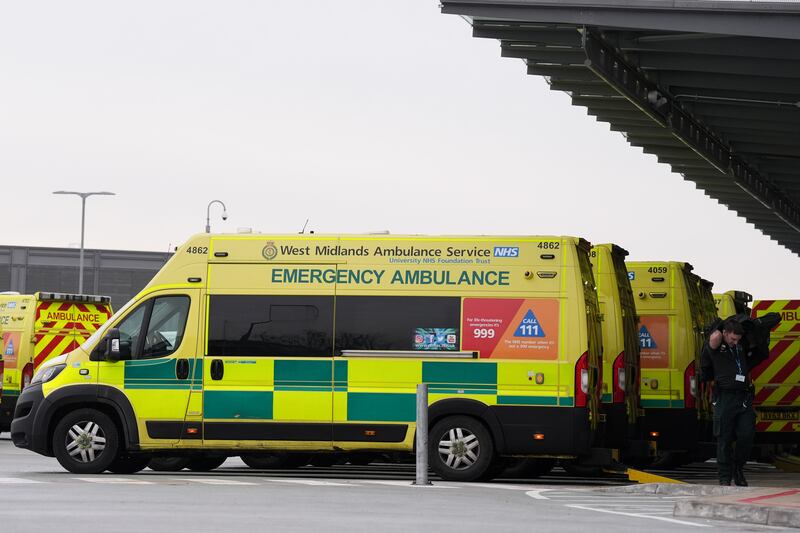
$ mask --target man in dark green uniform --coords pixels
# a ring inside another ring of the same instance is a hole
[[[730,485],[732,478],[737,486],[748,486],[743,473],[743,467],[749,457],[755,434],[756,415],[753,406],[753,395],[749,373],[750,369],[764,359],[740,343],[744,334],[744,329],[738,320],[732,318],[725,321],[721,327],[712,331],[702,353],[701,363],[702,381],[714,381],[713,398],[714,412],[713,416],[714,434],[717,439],[717,458],[720,485]]]

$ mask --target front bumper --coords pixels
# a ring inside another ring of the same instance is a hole
[[[51,455],[47,440],[47,425],[42,423],[42,416],[49,406],[48,400],[44,398],[41,384],[34,384],[25,388],[17,400],[13,420],[10,427],[12,441],[16,447],[32,450],[43,455]]]

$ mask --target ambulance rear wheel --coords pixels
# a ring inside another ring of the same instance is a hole
[[[183,470],[189,462],[189,458],[187,457],[175,456],[177,457],[153,457],[149,462],[148,466],[152,471],[167,472],[177,472]]]
[[[439,421],[434,425],[429,434],[429,462],[434,471],[444,479],[450,481],[472,481],[480,479],[486,474],[494,458],[494,451],[492,439],[488,430],[482,423],[475,419],[467,416],[449,416]]]
[[[189,459],[187,466],[188,469],[193,471],[204,472],[212,471],[220,466],[227,460],[227,456],[201,456],[199,457],[193,457]]]
[[[120,454],[108,468],[108,471],[117,474],[132,474],[140,471],[147,467],[150,461],[150,456],[144,455],[138,455]]]
[[[59,463],[70,472],[78,474],[99,474],[108,469],[117,458],[119,447],[118,430],[111,418],[96,409],[86,408],[73,411],[65,415],[58,423],[55,428],[52,441],[53,451]]]

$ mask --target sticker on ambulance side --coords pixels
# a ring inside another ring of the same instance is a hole
[[[21,338],[21,332],[4,332],[2,339],[2,356],[6,369],[16,368],[17,364],[17,357],[19,350]]]
[[[437,351],[458,350],[457,335],[457,328],[416,328],[414,336],[414,350]]]
[[[557,299],[517,299],[465,298],[463,304],[462,337],[462,349],[466,351],[480,351],[480,358],[495,358],[553,360],[558,358],[558,331],[559,303]]]
[[[669,366],[669,317],[665,315],[653,315],[651,316],[641,316],[639,326],[640,359],[642,368],[665,368]]]

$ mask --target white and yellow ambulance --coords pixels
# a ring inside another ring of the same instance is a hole
[[[131,472],[141,469],[154,454],[237,455],[262,451],[412,451],[415,431],[415,391],[418,383],[429,384],[430,457],[432,467],[446,479],[471,480],[490,476],[498,456],[575,457],[590,455],[599,423],[601,340],[597,296],[589,258],[590,243],[574,237],[501,237],[349,235],[200,235],[183,244],[150,283],[103,327],[77,349],[43,366],[19,398],[11,431],[14,444],[56,458],[69,472]]]

